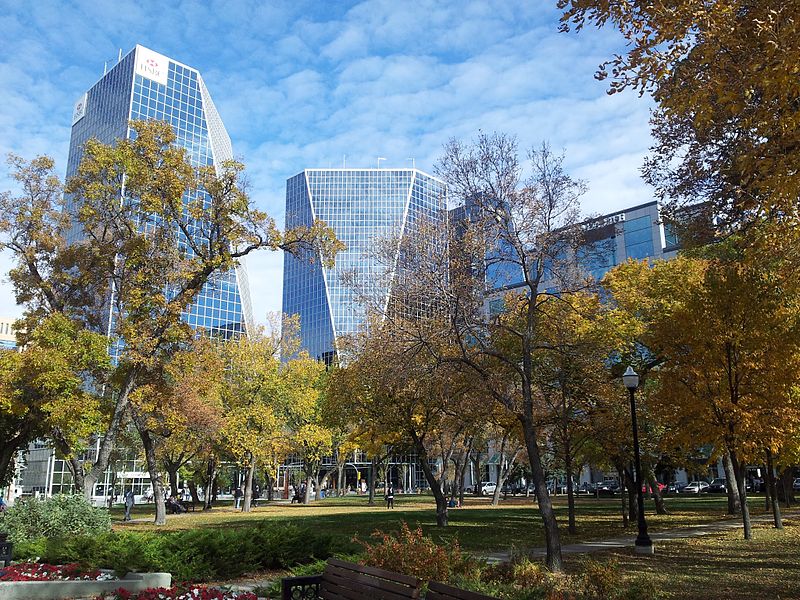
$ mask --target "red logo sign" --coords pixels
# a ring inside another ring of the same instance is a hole
[[[151,58],[146,60],[147,65],[153,68],[157,68],[159,65],[157,61]]]

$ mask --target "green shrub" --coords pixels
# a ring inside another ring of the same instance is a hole
[[[253,526],[230,529],[199,529],[170,532],[124,532],[50,539],[43,543],[29,544],[28,556],[39,557],[48,563],[78,562],[85,567],[114,569],[120,576],[130,571],[158,571],[171,572],[175,581],[202,581],[230,579],[258,569],[288,568],[331,556],[335,549],[332,536],[315,533],[308,529],[276,521]]]
[[[0,531],[8,532],[10,541],[17,543],[42,537],[48,538],[96,534],[110,531],[111,527],[110,515],[106,510],[92,507],[82,495],[56,495],[46,499],[29,498],[16,500],[15,504],[0,514]]]

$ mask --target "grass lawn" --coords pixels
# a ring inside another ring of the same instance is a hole
[[[784,530],[779,532],[764,522],[754,525],[754,540],[744,541],[740,530],[696,538],[657,543],[655,557],[636,556],[630,550],[608,553],[617,557],[623,571],[646,573],[656,581],[659,588],[670,598],[686,600],[704,600],[710,598],[717,600],[784,600],[800,598],[800,518],[784,519]],[[580,557],[570,556],[567,560],[568,568],[579,568]]]
[[[365,497],[331,498],[306,506],[281,503],[260,507],[247,514],[234,510],[229,502],[208,511],[169,516],[166,527],[158,528],[148,522],[122,523],[122,510],[112,510],[116,530],[175,530],[179,529],[247,527],[264,520],[293,522],[349,540],[355,535],[366,540],[374,530],[396,530],[402,520],[414,527],[419,525],[441,543],[457,538],[465,549],[477,553],[543,546],[541,521],[535,504],[529,499],[509,499],[498,507],[491,507],[486,498],[471,498],[464,508],[450,510],[450,527],[436,528],[434,500],[426,496],[397,496],[395,510],[387,510],[378,497],[376,506],[369,507]],[[647,573],[667,598],[694,600],[713,598],[717,600],[800,599],[800,517],[793,513],[784,520],[785,531],[775,531],[768,522],[754,524],[754,541],[743,541],[740,527],[695,538],[657,542],[655,557],[635,556],[631,547],[593,554],[598,559],[613,557],[625,574]],[[572,537],[566,533],[566,499],[556,497],[555,504],[564,543],[635,535],[635,524],[624,530],[621,525],[620,499],[579,498],[577,504],[578,534]],[[670,515],[655,516],[652,504],[648,503],[648,523],[651,533],[725,519],[726,500],[724,496],[674,497],[666,500]],[[564,555],[567,571],[581,572],[585,555]],[[762,497],[751,498],[751,514],[756,517],[765,513]],[[134,518],[152,519],[154,507],[150,506],[136,506]],[[254,573],[255,580],[280,578],[283,573]]]
[[[122,524],[122,512],[114,508],[115,529],[166,530],[206,527],[244,527],[262,520],[287,520],[348,539],[356,535],[365,540],[376,528],[385,531],[398,529],[401,520],[413,527],[420,526],[441,543],[457,538],[464,549],[477,553],[544,546],[539,512],[531,499],[510,498],[498,507],[491,507],[487,498],[470,498],[463,508],[449,510],[450,525],[444,529],[436,527],[434,502],[430,496],[399,496],[395,498],[396,509],[387,510],[378,496],[375,506],[369,507],[365,497],[331,498],[305,505],[279,503],[256,508],[249,514],[234,510],[229,502],[210,511],[168,516],[168,524],[160,529],[147,522]],[[579,498],[577,502],[578,533],[570,536],[566,531],[567,510],[565,498],[554,498],[558,520],[562,525],[562,544],[614,537],[635,533],[635,528],[622,529],[619,498],[611,499]],[[710,522],[725,518],[725,496],[703,496],[696,498],[667,498],[667,505],[671,515],[655,516],[652,506],[648,505],[648,524],[651,532]],[[151,506],[135,506],[134,519],[151,519],[155,510]],[[752,505],[752,515],[763,513],[763,501],[755,499]]]

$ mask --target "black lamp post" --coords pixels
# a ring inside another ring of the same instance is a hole
[[[623,376],[623,382],[629,393],[631,410],[635,463],[635,471],[638,512],[638,534],[635,543],[635,553],[640,554],[654,554],[653,544],[648,534],[644,511],[643,488],[643,482],[641,474],[641,466],[635,398],[635,391],[639,384],[639,376],[629,365]]]

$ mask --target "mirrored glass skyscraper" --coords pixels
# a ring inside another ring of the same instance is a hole
[[[199,72],[195,69],[144,47],[138,45],[113,66],[74,105],[67,171],[67,179],[75,174],[81,161],[84,145],[91,137],[108,144],[133,135],[129,122],[133,120],[162,120],[171,124],[176,134],[176,143],[186,149],[192,165],[196,167],[219,165],[233,156],[231,141]],[[206,284],[190,308],[181,317],[193,327],[207,331],[212,336],[227,338],[245,333],[252,328],[252,315],[246,271],[243,264],[234,270],[219,274]],[[76,227],[71,234],[73,238],[82,234]]]
[[[330,362],[337,352],[337,341],[340,336],[358,331],[366,316],[366,308],[357,296],[362,295],[388,303],[400,263],[400,243],[395,257],[379,256],[377,245],[386,240],[419,236],[419,225],[425,221],[442,227],[447,221],[446,188],[442,181],[416,169],[308,169],[287,180],[286,201],[286,227],[309,225],[316,219],[325,221],[347,248],[338,254],[334,268],[325,268],[317,257],[297,257],[287,253],[284,259],[283,314],[299,316],[301,345],[312,357]]]

